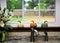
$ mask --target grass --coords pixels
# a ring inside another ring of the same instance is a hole
[[[14,17],[10,18],[10,21],[13,22],[23,21],[27,21],[30,22],[32,20],[36,21],[37,23],[37,21],[42,22],[46,21],[47,20],[49,22],[55,22],[55,18],[52,16],[39,16],[41,17],[35,16],[24,16],[24,19],[19,17]]]
[[[19,18],[13,17],[9,19],[11,20],[9,21],[15,22],[19,21],[23,21],[23,18],[17,17]]]

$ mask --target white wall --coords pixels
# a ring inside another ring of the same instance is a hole
[[[1,0],[0,3],[1,3],[1,7],[2,9],[7,7],[6,4],[7,6],[6,1],[7,0]]]
[[[1,6],[1,0],[0,1],[0,8]]]
[[[60,0],[56,0],[56,24],[60,26]]]

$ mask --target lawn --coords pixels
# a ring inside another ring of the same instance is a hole
[[[13,17],[9,19],[11,20],[9,21],[15,22],[19,21],[23,21],[23,18],[18,17],[20,18]]]

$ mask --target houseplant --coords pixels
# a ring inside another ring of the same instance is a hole
[[[8,32],[7,31],[14,28],[11,27],[13,26],[11,26],[7,24],[9,20],[10,15],[6,12],[6,8],[4,8],[1,12],[1,7],[0,10],[0,41],[5,41],[6,37],[8,34]],[[5,14],[6,13],[8,14]]]

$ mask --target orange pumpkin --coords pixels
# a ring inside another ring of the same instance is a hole
[[[31,24],[30,22],[30,27],[33,28],[36,26],[37,26],[37,24],[33,22]]]

